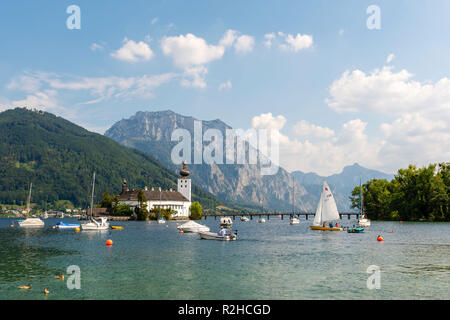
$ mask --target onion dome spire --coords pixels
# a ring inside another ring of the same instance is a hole
[[[184,169],[180,170],[180,175],[183,177],[188,177],[190,174],[189,170],[187,170],[187,166],[186,161],[185,159],[183,162],[183,168]]]

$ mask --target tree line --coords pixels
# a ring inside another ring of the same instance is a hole
[[[363,208],[369,219],[376,220],[426,221],[450,221],[449,203],[450,181],[450,162],[435,164],[431,164],[425,167],[418,168],[414,165],[409,165],[407,169],[399,169],[397,173],[392,181],[374,179],[367,182],[362,186],[363,200]],[[356,186],[352,192],[350,199],[352,203],[352,208],[359,208],[359,201],[360,187]]]

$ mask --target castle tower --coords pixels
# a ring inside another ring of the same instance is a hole
[[[126,179],[123,179],[122,188],[122,190],[121,194],[123,194],[129,191],[129,189],[127,185]]]
[[[190,173],[187,169],[186,161],[184,161],[183,164],[183,168],[180,172],[180,176],[178,179],[178,192],[180,193],[191,202],[191,181],[190,176],[189,178]]]

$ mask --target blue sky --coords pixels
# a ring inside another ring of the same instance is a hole
[[[323,174],[339,172],[343,166],[356,162],[369,167],[391,172],[410,163],[421,165],[438,161],[448,161],[450,148],[448,79],[450,68],[448,33],[450,29],[450,3],[446,1],[354,1],[4,1],[0,6],[0,34],[2,41],[0,56],[0,110],[26,104],[58,114],[87,128],[102,133],[118,120],[129,117],[139,111],[171,110],[205,120],[218,118],[236,128],[264,127],[278,130],[280,135],[280,162],[288,170],[314,171]],[[69,30],[66,26],[66,7],[74,4],[81,8],[81,30]],[[369,30],[365,24],[369,16],[365,11],[371,4],[380,7],[381,30]],[[233,39],[226,46],[221,41],[229,29]],[[273,37],[270,48],[267,43],[270,33]]]

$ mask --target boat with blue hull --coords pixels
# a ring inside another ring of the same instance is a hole
[[[73,229],[80,228],[80,224],[73,224],[61,222],[59,222],[53,227],[56,229]]]

